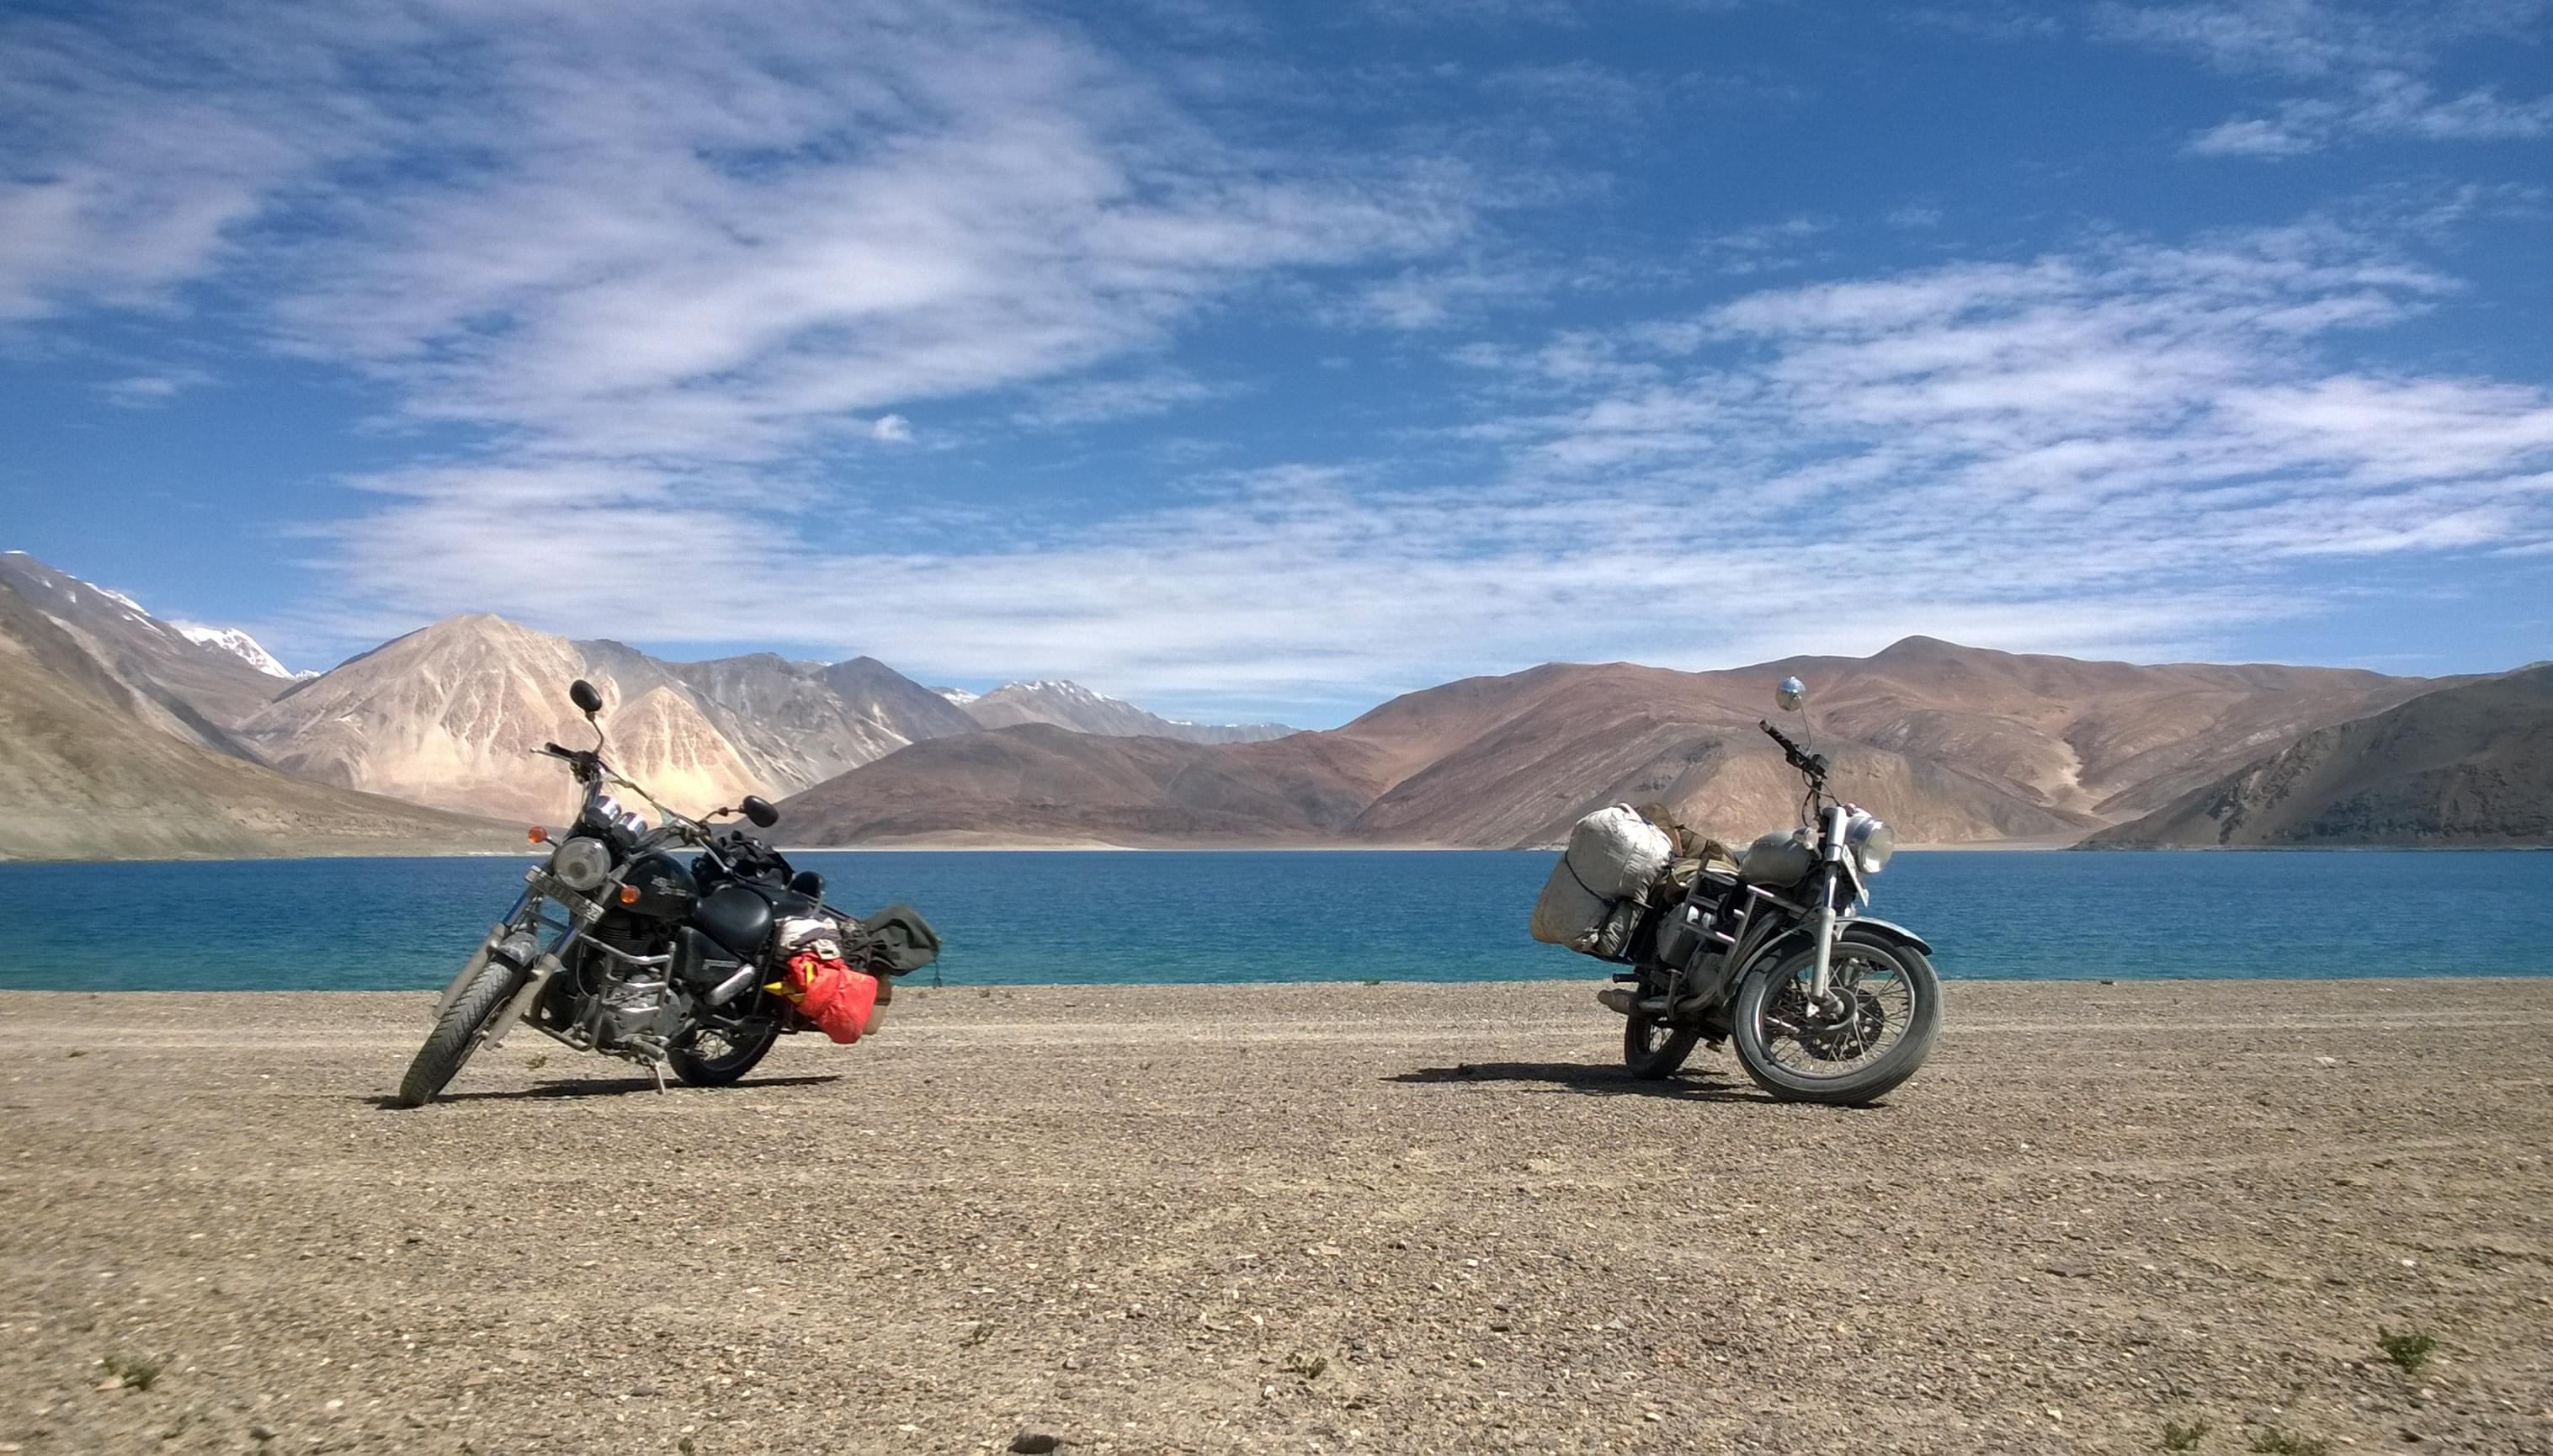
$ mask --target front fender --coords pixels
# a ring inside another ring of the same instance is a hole
[[[1856,917],[1841,923],[1839,932],[1847,933],[1856,928],[1871,932],[1882,940],[1903,945],[1929,956],[1933,949],[1924,939],[1903,926],[1882,920]]]
[[[1840,941],[1858,931],[1877,941],[1904,946],[1928,956],[1933,952],[1930,945],[1910,930],[1892,922],[1856,917],[1837,922],[1837,936]],[[1750,967],[1771,963],[1810,945],[1813,932],[1812,926],[1804,925],[1785,932],[1766,943],[1749,960]]]

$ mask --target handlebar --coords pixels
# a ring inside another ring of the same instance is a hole
[[[1759,721],[1759,728],[1783,748],[1787,763],[1821,785],[1828,774],[1829,765],[1825,755],[1808,753],[1767,721]]]

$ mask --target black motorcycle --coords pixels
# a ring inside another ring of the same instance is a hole
[[[1756,1083],[1780,1099],[1849,1105],[1868,1102],[1903,1083],[1925,1063],[1940,1033],[1941,992],[1926,941],[1905,927],[1866,916],[1870,882],[1894,855],[1895,833],[1877,817],[1829,793],[1829,760],[1762,723],[1806,785],[1800,829],[1764,835],[1736,856],[1733,873],[1702,866],[1680,895],[1647,912],[1623,957],[1634,965],[1598,994],[1605,1006],[1624,1016],[1623,1058],[1633,1076],[1654,1080],[1672,1075],[1702,1042],[1733,1041],[1737,1060]],[[1791,677],[1778,685],[1777,700],[1785,710],[1805,712],[1805,686]]]
[[[759,830],[777,824],[777,810],[757,796],[697,821],[664,808],[606,761],[599,691],[579,679],[570,697],[595,728],[596,747],[574,751],[551,741],[536,751],[566,762],[583,792],[574,825],[559,837],[534,829],[533,841],[553,844],[547,859],[527,872],[525,892],[449,982],[435,1011],[433,1029],[400,1083],[396,1101],[412,1108],[435,1098],[481,1046],[497,1045],[519,1020],[574,1049],[623,1058],[650,1068],[662,1089],[666,1067],[691,1086],[722,1086],[738,1080],[766,1056],[779,1037],[804,1029],[794,1005],[766,987],[784,974],[776,931],[785,922],[825,921],[852,965],[879,975],[902,974],[935,957],[939,943],[919,917],[899,906],[864,923],[825,905],[822,876],[794,869],[780,852],[739,827],[716,828],[714,822],[739,814]],[[613,788],[634,794],[658,814],[655,827],[615,800]]]

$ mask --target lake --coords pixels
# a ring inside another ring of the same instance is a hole
[[[920,907],[947,942],[939,975],[961,984],[1594,977],[1601,964],[1527,940],[1524,923],[1554,854],[1493,851],[963,852],[803,852],[792,859],[829,875],[832,902],[861,911],[898,900]],[[2553,973],[2553,853],[2515,851],[2115,852],[1933,851],[1901,853],[1875,881],[1872,914],[1904,923],[1930,939],[1944,975],[1991,978],[2283,977]],[[493,858],[370,859],[0,865],[0,989],[407,989],[437,986],[515,897],[527,860]]]

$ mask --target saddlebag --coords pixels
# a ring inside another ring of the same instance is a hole
[[[834,1042],[847,1045],[856,1042],[873,1027],[880,983],[876,977],[845,962],[839,938],[843,928],[829,918],[794,918],[783,922],[780,943],[786,969],[781,979],[765,988],[797,1009],[799,1015]]]
[[[900,976],[932,964],[939,956],[943,945],[937,933],[912,906],[892,905],[848,926],[847,959],[874,974]]]
[[[1649,892],[1668,867],[1676,847],[1671,837],[1627,805],[1614,805],[1588,815],[1574,827],[1568,846],[1536,901],[1529,927],[1533,939],[1608,960],[1623,960],[1649,901]]]

